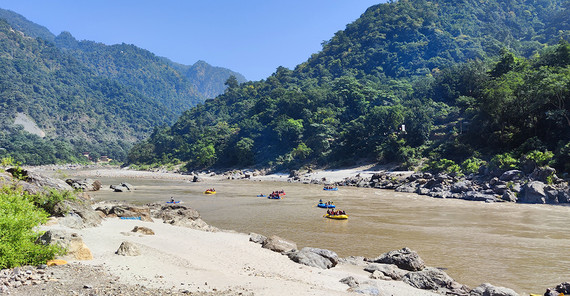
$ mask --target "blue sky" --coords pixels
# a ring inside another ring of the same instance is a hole
[[[251,80],[259,80],[268,77],[279,65],[292,69],[321,49],[321,42],[330,39],[336,32],[355,20],[369,7],[386,0],[295,0],[281,1],[259,0],[186,0],[151,1],[147,0],[99,0],[95,1],[65,0],[48,1],[44,0],[0,0],[0,8],[12,10],[32,21],[46,27],[56,35],[63,31],[68,31],[78,40],[89,40],[110,44],[122,43],[133,44],[179,63],[190,65],[199,60],[203,60],[214,66],[225,67],[241,73]]]

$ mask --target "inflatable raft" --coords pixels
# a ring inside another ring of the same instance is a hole
[[[338,191],[338,187],[330,188],[324,187],[323,190],[328,191]]]
[[[336,206],[332,204],[320,203],[319,203],[316,205],[320,208],[335,208]]]
[[[207,190],[203,193],[206,194],[211,195],[216,194],[216,191]]]
[[[331,219],[340,220],[344,220],[348,219],[348,215],[344,214],[345,215],[335,215],[325,214],[323,217]]]

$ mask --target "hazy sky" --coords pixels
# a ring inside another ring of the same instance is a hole
[[[336,32],[355,20],[369,7],[386,0],[292,0],[282,1],[260,0],[165,0],[161,1],[141,0],[101,0],[93,1],[71,0],[0,0],[0,8],[12,10],[32,21],[46,27],[56,35],[63,31],[69,31],[77,40],[90,40],[107,44],[126,43],[135,45],[179,63],[190,65],[199,60],[203,60],[214,66],[225,67],[245,75],[248,80],[259,80],[268,77],[279,65],[292,69],[320,50],[322,41],[330,39]]]

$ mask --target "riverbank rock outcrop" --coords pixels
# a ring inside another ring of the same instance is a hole
[[[408,248],[391,251],[383,254],[374,259],[354,257],[350,257],[342,260],[345,263],[351,264],[359,266],[365,265],[364,270],[371,273],[370,278],[382,280],[396,280],[401,281],[415,288],[433,291],[445,295],[494,296],[519,296],[513,290],[506,288],[493,286],[487,283],[481,285],[474,289],[470,290],[470,288],[455,281],[440,268],[428,267],[415,251],[413,251]],[[358,281],[352,283],[347,277],[347,284],[357,287],[359,286]]]
[[[262,243],[262,247],[270,250],[284,254],[289,252],[296,251],[297,247],[296,243],[282,238],[278,236],[274,235],[270,237],[269,237]]]
[[[450,294],[455,295],[466,295],[470,291],[468,287],[457,282],[450,277],[443,271],[439,269],[431,267],[426,267],[422,271],[410,272],[405,275],[403,279],[404,282],[411,286],[419,289],[430,290],[446,295]]]
[[[318,268],[327,269],[334,267],[338,264],[339,260],[338,256],[335,252],[328,250],[324,249],[304,247],[299,251],[294,251],[287,254],[290,259],[295,262],[309,266],[318,267]]]
[[[137,245],[131,242],[127,241],[123,241],[119,247],[115,254],[125,256],[137,256],[141,255],[141,251]]]
[[[38,238],[38,242],[45,245],[57,245],[68,252],[62,257],[63,259],[80,260],[92,260],[93,256],[89,248],[84,243],[82,238],[75,233],[70,233],[63,230],[47,230],[42,236]]]
[[[383,254],[376,258],[372,259],[367,259],[367,261],[375,263],[393,264],[402,269],[410,271],[420,271],[425,268],[425,264],[423,260],[419,256],[416,252],[408,248],[403,248],[400,250],[396,250]]]
[[[220,231],[219,229],[213,226],[209,225],[201,219],[199,212],[192,208],[178,204],[165,204],[153,203],[147,205],[151,210],[152,216],[158,219],[162,219],[164,223],[195,229],[212,232]]]
[[[83,191],[97,191],[101,189],[102,185],[102,184],[99,180],[87,179],[66,179],[66,183],[72,187],[73,189]]]
[[[136,206],[125,204],[102,203],[101,205],[97,206],[96,210],[106,217],[113,218],[113,217],[134,218],[149,222],[153,222],[151,215],[150,208],[147,206]]]
[[[58,218],[59,224],[72,228],[79,229],[89,227],[95,227],[101,225],[102,219],[100,215],[93,209],[90,201],[80,198],[73,200],[64,200],[58,203],[54,207],[54,212],[51,214]]]
[[[348,186],[394,190],[398,192],[413,193],[429,196],[435,198],[450,198],[488,202],[513,202],[524,203],[557,204],[570,203],[570,187],[568,182],[558,177],[554,168],[546,167],[536,167],[525,170],[504,170],[492,169],[482,166],[477,174],[472,174],[465,176],[453,173],[407,172],[378,172],[369,177],[364,177],[359,174],[354,176],[347,177],[342,181],[328,185],[343,186]],[[316,184],[323,184],[327,180],[302,178],[298,170],[290,173],[288,181]]]
[[[111,189],[115,192],[129,192],[135,190],[134,186],[128,183],[123,182],[117,185],[110,185],[110,189]]]
[[[13,167],[6,170],[7,174],[3,174],[2,178],[0,178],[0,185],[7,185],[16,182],[18,186],[22,186],[23,190],[31,194],[45,193],[48,192],[49,188],[53,188],[57,190],[66,191],[73,191],[73,188],[62,180],[45,176],[29,170]]]
[[[484,283],[469,292],[469,296],[518,296],[520,295],[511,289],[502,287],[496,287],[488,283]]]

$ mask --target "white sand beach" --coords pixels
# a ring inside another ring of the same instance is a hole
[[[94,260],[78,262],[88,265],[103,265],[112,275],[120,277],[120,281],[131,284],[135,283],[149,287],[181,289],[196,292],[232,291],[231,295],[292,295],[348,295],[349,286],[338,281],[351,275],[362,282],[371,281],[376,284],[381,295],[438,295],[430,292],[415,289],[400,281],[372,280],[361,267],[345,263],[328,270],[297,264],[284,255],[263,248],[258,244],[249,241],[249,235],[232,232],[208,232],[165,224],[158,220],[154,222],[144,222],[136,220],[123,220],[116,218],[109,218],[104,220],[100,227],[66,230],[80,235],[93,254]],[[122,256],[115,253],[123,241],[129,241],[136,244],[141,250],[141,256]],[[152,229],[156,235],[144,235],[131,232],[134,226],[144,226]],[[57,225],[49,228],[63,228]]]

